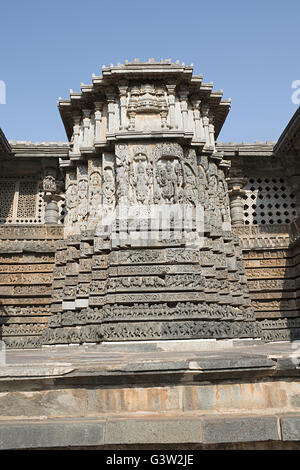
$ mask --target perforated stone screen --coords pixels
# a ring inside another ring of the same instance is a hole
[[[295,201],[295,197],[291,190],[287,181],[285,178],[272,178],[250,177],[245,187],[246,193],[246,198],[244,206],[244,223],[247,225],[257,224],[261,225],[276,224],[286,224],[291,222],[296,216]]]
[[[13,223],[36,224],[43,223],[44,215],[44,202],[42,196],[42,192],[39,188],[39,181],[27,178],[20,179],[8,178],[0,179],[0,223]]]
[[[4,220],[11,219],[13,216],[13,211],[15,192],[15,184],[12,184],[10,181],[2,180],[0,182],[0,220]]]

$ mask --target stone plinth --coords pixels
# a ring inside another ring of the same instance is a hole
[[[213,350],[200,342],[192,351],[182,342],[176,344],[176,352],[161,342],[148,344],[148,348],[128,351],[121,345],[46,347],[29,352],[13,350],[7,351],[6,364],[0,367],[0,440],[2,449],[81,447],[85,448],[113,446],[128,448],[146,448],[152,444],[161,447],[170,445],[195,449],[207,446],[212,447],[245,445],[248,449],[272,443],[273,448],[284,448],[288,443],[300,441],[299,420],[300,386],[298,364],[300,359],[299,352],[292,344],[259,345],[223,344]]]

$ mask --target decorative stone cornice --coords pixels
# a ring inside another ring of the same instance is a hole
[[[11,147],[3,132],[1,128],[0,129],[0,153],[11,154]]]
[[[274,148],[274,153],[282,155],[287,154],[294,154],[299,155],[300,149],[300,106],[292,117],[284,130],[278,140]]]
[[[270,157],[274,155],[274,150],[275,142],[268,141],[266,142],[255,142],[251,143],[239,142],[241,143],[231,142],[226,143],[222,142],[217,142],[216,145],[217,150],[223,151],[225,156],[230,157],[237,156],[244,157],[242,156],[257,158],[262,157],[260,156],[266,157]]]
[[[93,143],[95,154],[98,147],[109,147],[114,142],[131,139],[145,139],[166,138],[181,142],[183,141],[196,147],[205,148],[209,153],[215,149],[215,142],[230,108],[230,100],[222,100],[222,91],[213,92],[213,83],[203,83],[201,75],[193,76],[193,67],[168,60],[159,62],[151,59],[147,62],[134,61],[102,68],[102,76],[93,76],[91,85],[81,84],[81,92],[77,93],[71,90],[69,100],[58,99],[58,107],[69,139],[73,146],[73,150],[70,155],[71,160],[81,154],[87,153],[83,135],[76,139],[77,131],[74,127],[76,116],[80,115],[79,132],[85,133],[84,128],[84,110],[90,109],[95,110],[95,103],[103,103],[101,111],[101,123],[93,110],[90,117],[91,121],[97,120],[97,130],[98,134]],[[200,104],[211,112],[205,127],[202,121],[206,119],[206,114],[200,112]],[[101,126],[101,137],[99,145],[99,130]],[[80,141],[79,148],[75,145]]]
[[[237,225],[233,227],[233,233],[239,236],[239,237],[243,250],[247,250],[269,248],[288,248],[290,245],[290,233],[288,225],[277,225],[272,225],[267,226],[251,225]]]
[[[9,141],[11,151],[14,157],[21,158],[55,158],[55,159],[68,157],[69,151],[69,142],[44,142],[40,143],[38,142],[34,143],[29,141]]]
[[[33,225],[22,225],[0,225],[0,240],[10,241],[21,240],[54,240],[61,239],[63,235],[63,226],[53,225],[38,225],[34,226]]]

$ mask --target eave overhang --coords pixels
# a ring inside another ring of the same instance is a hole
[[[193,66],[186,66],[182,64],[163,61],[156,63],[150,60],[147,62],[138,62],[119,64],[116,66],[102,67],[102,76],[92,75],[92,84],[85,84],[81,83],[81,92],[75,92],[70,89],[70,99],[65,99],[59,98],[57,104],[69,140],[70,142],[73,132],[74,116],[81,113],[81,109],[92,109],[95,102],[105,102],[107,99],[107,93],[113,88],[137,81],[155,81],[164,83],[187,89],[190,98],[208,102],[211,111],[214,115],[214,125],[215,139],[217,139],[231,106],[231,100],[222,100],[223,90],[217,91],[213,91],[213,83],[203,83],[203,79],[202,75],[193,75]]]
[[[274,154],[297,155],[300,153],[300,106],[292,117],[279,138],[274,148]]]
[[[11,147],[3,132],[1,128],[0,129],[0,152],[1,154],[5,154],[9,155],[13,152],[12,151]]]

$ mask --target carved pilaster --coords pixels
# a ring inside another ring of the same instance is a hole
[[[184,131],[186,131],[188,126],[188,119],[187,121],[188,113],[188,102],[187,104],[188,91],[184,90],[180,90],[179,95],[180,99],[180,103],[182,116],[182,126]]]
[[[209,124],[208,128],[209,132],[209,145],[214,149],[215,149],[215,145],[214,130],[214,123],[213,125],[214,119],[214,114],[210,112],[209,113],[208,117],[209,119]]]
[[[130,109],[128,113],[129,117],[129,122],[128,129],[130,130],[134,130],[135,128],[135,118],[136,114],[134,110],[135,109]]]
[[[82,163],[77,166],[77,220],[81,229],[81,230],[86,228],[87,219],[88,215],[88,171],[86,163]]]
[[[201,107],[202,120],[203,124],[205,140],[206,142],[206,146],[210,146],[210,142],[209,125],[210,124],[209,119],[209,107],[208,105],[204,103]]]
[[[161,110],[160,112],[161,120],[161,128],[163,129],[167,129],[168,127],[167,119],[168,113],[168,106],[164,95],[164,91],[162,88],[158,88],[156,92],[156,96],[159,106]]]
[[[78,155],[80,155],[79,141],[80,133],[80,122],[81,118],[80,115],[75,115],[73,119],[74,120],[73,131],[73,154]]]
[[[168,127],[167,122],[167,117],[168,113],[166,109],[162,110],[160,114],[161,114],[161,127],[162,129],[166,129]]]
[[[205,138],[203,125],[201,119],[200,108],[201,100],[194,99],[193,102],[193,112],[195,127],[195,140],[204,140]]]
[[[57,177],[57,172],[56,168],[49,167],[45,169],[44,174],[42,185],[44,192],[44,199],[46,203],[45,212],[45,224],[57,224],[59,219],[59,211],[57,203],[61,197],[57,193],[59,184],[58,186],[56,179]]]
[[[245,191],[243,188],[247,182],[247,178],[237,177],[232,177],[227,180],[228,184],[230,203],[231,221],[232,225],[244,225],[244,220],[243,214],[244,208]]]
[[[132,87],[130,93],[130,98],[128,107],[128,111],[129,121],[128,130],[135,130],[135,124],[136,108],[138,100],[139,94],[139,88],[137,87]]]
[[[101,127],[102,115],[103,103],[101,102],[95,102],[95,141],[98,142],[101,140]]]
[[[88,162],[88,180],[89,184],[88,189],[88,210],[89,224],[93,227],[97,221],[100,217],[101,213],[102,193],[101,181],[102,173],[101,163],[99,158],[91,158]]]
[[[167,84],[166,86],[168,93],[169,112],[170,118],[170,127],[172,130],[175,126],[175,93],[176,85]]]
[[[83,142],[82,146],[86,148],[87,147],[89,147],[89,138],[90,120],[90,115],[91,111],[87,109],[84,109],[83,112]]]
[[[107,89],[106,92],[107,101],[108,109],[108,132],[113,132],[115,129],[115,95],[113,91],[114,90]]]
[[[126,128],[126,116],[127,96],[127,92],[128,88],[127,85],[122,83],[118,86],[120,95],[120,130],[125,130]]]

